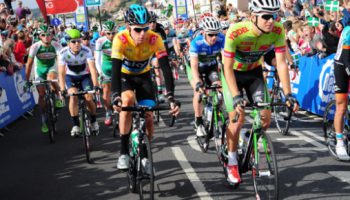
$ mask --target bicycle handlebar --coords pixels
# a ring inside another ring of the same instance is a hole
[[[55,79],[51,80],[33,80],[27,81],[32,83],[35,84],[44,84],[53,83],[57,83],[58,81],[58,79]]]
[[[75,93],[68,93],[67,96],[81,96],[87,94],[94,94],[97,92],[95,90],[92,90],[88,91],[79,91]]]
[[[141,112],[150,111],[171,110],[170,106],[156,106],[152,107],[146,106],[128,106],[126,107],[121,107],[122,111],[130,111]]]

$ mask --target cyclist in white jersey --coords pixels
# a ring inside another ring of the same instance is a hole
[[[81,38],[80,31],[76,29],[70,29],[66,31],[67,37],[68,46],[64,48],[60,51],[58,68],[59,72],[59,82],[62,94],[72,93],[76,93],[80,90],[90,90],[98,88],[97,71],[95,67],[94,58],[90,49],[86,47],[81,45]],[[71,117],[72,117],[73,127],[71,131],[71,136],[76,136],[81,134],[79,126],[78,107],[78,97],[71,95],[69,103],[69,109]],[[98,135],[99,126],[96,120],[96,106],[94,102],[91,94],[86,94],[85,97],[87,106],[90,113],[91,118],[92,130]]]
[[[102,84],[103,90],[103,95],[104,105],[106,112],[106,117],[104,122],[106,126],[110,126],[112,123],[112,112],[111,97],[110,99],[111,93],[111,79],[112,65],[111,56],[112,42],[115,34],[116,24],[112,21],[108,21],[103,24],[103,29],[106,36],[100,38],[96,41],[95,52],[96,63],[96,67],[99,73],[99,77]]]
[[[40,40],[32,45],[30,49],[27,63],[26,68],[26,80],[29,81],[31,73],[33,64],[34,64],[35,76],[35,80],[52,80],[57,79],[57,69],[56,60],[58,53],[61,48],[60,44],[56,42],[52,41],[52,35],[47,25],[41,25],[39,28],[39,34]],[[49,130],[46,123],[45,110],[45,103],[44,99],[45,93],[45,87],[42,85],[37,85],[37,89],[39,96],[38,103],[41,111],[42,121],[41,131],[46,134]],[[60,98],[57,98],[56,97],[55,107],[59,108],[63,108],[63,103]],[[56,94],[59,97],[59,89],[57,84],[52,84],[53,90]],[[30,87],[30,83],[27,81],[27,87]]]

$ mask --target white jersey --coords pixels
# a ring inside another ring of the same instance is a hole
[[[74,53],[68,48],[70,47],[66,47],[61,50],[59,54],[59,58],[58,62],[60,66],[63,65],[67,66],[66,67],[66,73],[67,75],[78,76],[88,74],[90,73],[87,62],[90,61],[94,61],[94,58],[91,51],[88,47],[84,46],[82,46],[80,52],[76,54],[72,54]]]

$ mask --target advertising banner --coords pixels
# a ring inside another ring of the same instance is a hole
[[[31,109],[35,106],[35,102],[32,93],[24,91],[25,79],[25,68],[15,73],[11,76],[9,76],[5,73],[0,73],[0,85],[1,89],[0,104],[0,128],[2,128],[14,121],[21,116],[27,111]]]
[[[180,16],[186,19],[188,18],[187,3],[187,1],[185,0],[175,0],[175,4],[176,16],[178,17]]]

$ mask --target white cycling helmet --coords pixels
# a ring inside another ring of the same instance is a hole
[[[280,0],[251,0],[249,3],[249,10],[252,12],[257,13],[261,12],[265,12],[273,14],[278,12],[280,9]]]
[[[213,17],[207,16],[209,17],[204,17],[201,21],[201,26],[205,32],[220,32],[221,28],[220,22],[214,17]]]
[[[230,25],[229,22],[225,21],[221,21],[221,27],[222,29],[226,29],[229,28]]]
[[[166,29],[170,28],[170,24],[169,21],[164,21],[161,23],[164,27],[164,29]]]

